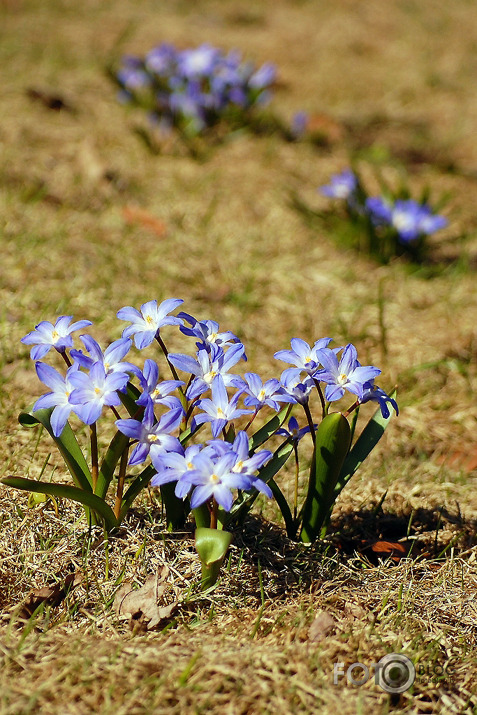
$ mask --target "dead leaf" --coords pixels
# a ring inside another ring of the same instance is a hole
[[[438,464],[445,464],[453,468],[462,470],[469,473],[477,469],[477,448],[472,448],[467,445],[456,450],[439,455],[436,459]]]
[[[337,623],[331,614],[325,611],[321,611],[315,618],[309,628],[308,635],[309,640],[313,642],[319,642],[323,640],[336,629]]]
[[[165,565],[160,574],[150,575],[141,588],[133,590],[131,583],[124,583],[117,592],[114,601],[114,609],[118,616],[129,617],[129,623],[132,630],[139,631],[153,630],[164,620],[170,617],[178,605],[178,601],[159,607],[159,602],[163,597],[167,587],[166,580],[170,570]]]
[[[344,603],[343,613],[346,618],[350,620],[361,620],[365,618],[366,613],[365,609],[361,606],[357,604],[348,601]]]
[[[60,605],[67,595],[83,581],[83,573],[79,571],[69,575],[61,582],[32,591],[22,604],[18,615],[19,619],[29,619],[40,605],[43,604],[53,607]]]
[[[404,545],[398,542],[381,541],[377,541],[371,545],[371,550],[380,558],[390,558],[394,561],[398,561],[406,555],[407,551]]]
[[[157,236],[161,238],[165,237],[167,233],[167,227],[165,223],[145,210],[135,206],[125,206],[122,212],[125,222],[130,225],[134,225],[137,224],[149,230]]]
[[[338,121],[329,115],[322,113],[316,113],[309,116],[306,128],[306,132],[316,139],[320,139],[325,142],[334,143],[341,141],[344,135],[344,128]]]
[[[54,94],[48,91],[41,90],[34,88],[28,88],[26,91],[27,96],[31,99],[40,102],[48,109],[56,111],[65,110],[70,112],[74,112],[73,107],[68,103],[60,95]]]

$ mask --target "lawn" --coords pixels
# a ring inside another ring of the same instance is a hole
[[[184,298],[184,311],[238,334],[247,348],[247,368],[268,379],[282,372],[272,355],[298,336],[310,343],[329,335],[337,345],[356,344],[362,364],[381,366],[380,385],[389,392],[397,384],[400,416],[393,418],[381,442],[339,497],[327,537],[309,548],[288,539],[276,504],[261,498],[241,530],[237,528],[216,589],[204,595],[196,587],[201,574],[190,522],[181,532],[167,532],[157,491],[145,489],[117,534],[104,541],[102,532],[86,530],[80,509],[64,500],[33,501],[25,494],[0,484],[0,713],[311,713],[477,713],[477,442],[477,219],[477,98],[476,91],[477,6],[466,0],[291,2],[106,0],[75,3],[68,0],[0,0],[0,73],[2,80],[0,137],[1,275],[0,293],[1,477],[10,475],[66,481],[65,468],[47,435],[21,427],[17,419],[42,393],[27,346],[19,340],[38,323],[64,314],[93,321],[92,335],[103,345],[119,338],[124,327],[115,317],[119,308],[172,297]],[[283,129],[302,109],[311,115],[316,139],[292,141],[272,123],[258,132],[238,129],[218,142],[204,140],[191,146],[176,137],[152,151],[143,137],[151,130],[144,114],[120,103],[108,70],[126,53],[141,55],[163,41],[185,48],[208,42],[227,51],[236,47],[255,64],[276,63],[278,77],[268,111]],[[398,258],[383,265],[347,246],[347,224],[316,189],[352,163],[374,194],[382,181],[418,196],[429,187],[449,224],[429,239],[430,259],[422,266]],[[116,595],[124,581],[139,589],[151,574],[161,575],[164,605],[176,605],[153,632],[118,614]],[[402,653],[412,660],[418,673],[413,687],[401,694],[386,693],[375,682],[372,665],[388,653]],[[43,604],[32,618],[31,595],[75,576],[74,586],[58,605]],[[349,682],[345,671],[354,663],[363,663],[373,675],[362,687]],[[164,332],[170,352],[183,352],[180,332]],[[293,466],[279,475],[284,491],[293,491]]]

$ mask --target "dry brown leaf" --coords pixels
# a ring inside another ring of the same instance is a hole
[[[31,99],[39,102],[48,109],[56,111],[65,110],[70,112],[74,111],[71,105],[65,101],[63,97],[58,94],[30,87],[26,91],[27,96]]]
[[[341,141],[344,136],[344,127],[335,118],[323,113],[316,113],[309,116],[307,124],[306,131],[313,136],[318,137],[327,142],[334,143]]]
[[[343,612],[344,616],[350,620],[361,620],[366,617],[366,613],[365,609],[361,606],[357,604],[347,601],[344,605]]]
[[[331,614],[325,611],[321,611],[315,618],[309,628],[308,635],[309,640],[313,642],[319,642],[323,640],[336,629],[337,623]]]
[[[394,561],[398,561],[406,555],[407,551],[404,545],[398,542],[381,541],[377,541],[371,545],[371,550],[380,558],[390,558]]]
[[[460,469],[468,473],[477,470],[477,447],[473,448],[466,446],[450,452],[439,455],[436,459],[437,463],[441,464],[445,464],[456,469]]]
[[[55,607],[61,604],[68,594],[82,582],[83,578],[83,573],[79,571],[69,575],[61,582],[32,591],[22,604],[18,615],[19,619],[29,619],[40,605],[43,604]]]
[[[166,236],[167,232],[167,227],[165,223],[145,210],[134,206],[125,206],[122,212],[125,222],[130,225],[134,225],[137,224],[151,231],[157,236],[161,238]]]
[[[144,631],[156,629],[160,623],[171,616],[178,604],[177,600],[167,605],[159,606],[159,602],[163,597],[167,587],[166,580],[170,570],[165,565],[160,574],[150,575],[141,588],[133,590],[131,583],[124,583],[117,592],[114,601],[113,607],[118,616],[129,617],[129,622],[131,629]]]

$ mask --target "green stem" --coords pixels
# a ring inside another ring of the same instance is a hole
[[[316,438],[314,425],[313,420],[309,406],[309,402],[305,402],[303,406],[307,419],[310,430],[311,435],[313,442],[313,444],[315,444]]]
[[[347,418],[352,412],[358,408],[360,404],[358,400],[357,399],[344,413],[343,411],[343,416]]]
[[[98,479],[99,468],[98,451],[98,445],[97,436],[96,423],[90,425],[91,454],[92,466],[91,472],[92,478],[92,488],[94,494],[96,491],[96,487]]]
[[[61,351],[59,351],[67,366],[67,367],[71,367],[72,364],[65,350]]]
[[[121,510],[125,479],[128,460],[129,450],[129,444],[123,452],[121,456],[117,487],[114,511],[116,517],[119,523],[120,514]]]
[[[170,361],[168,356],[168,352],[166,346],[159,333],[157,333],[155,337],[165,356],[172,374],[175,380],[180,380],[177,372],[174,366]],[[178,389],[182,392],[181,388]]]
[[[321,404],[322,410],[322,418],[326,417],[327,412],[325,400],[319,380],[315,378],[313,378],[313,380],[318,392]]]
[[[299,466],[298,447],[297,443],[294,443],[295,465],[296,466],[295,473],[294,502],[293,519],[296,523],[297,517],[298,492],[299,470]]]
[[[214,497],[212,503],[212,505],[210,509],[210,528],[213,529],[217,529],[218,515],[218,504]]]
[[[247,432],[257,415],[259,410],[258,411],[258,407],[254,412],[251,418],[246,426],[245,425],[244,431]]]

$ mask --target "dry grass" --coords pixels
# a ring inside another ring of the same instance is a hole
[[[62,467],[47,441],[19,428],[16,413],[32,403],[40,389],[21,338],[37,322],[65,313],[94,320],[94,336],[105,341],[120,337],[116,310],[154,298],[183,297],[190,313],[215,319],[244,338],[251,368],[269,378],[277,370],[271,355],[296,335],[310,341],[325,335],[356,343],[361,359],[382,366],[385,388],[399,383],[401,415],[394,421],[376,452],[339,501],[329,540],[310,552],[286,540],[270,503],[236,535],[219,588],[204,598],[196,590],[199,569],[190,534],[164,535],[155,496],[146,494],[128,520],[125,533],[105,546],[88,540],[77,512],[65,504],[28,507],[26,497],[0,487],[1,713],[297,712],[476,712],[476,518],[475,461],[476,387],[476,235],[477,109],[474,91],[477,9],[465,0],[378,3],[242,2],[87,2],[8,0],[0,3],[0,71],[2,79],[0,144],[2,265],[1,300],[1,474],[38,475],[48,457],[48,475]],[[238,47],[255,62],[276,61],[281,81],[272,108],[285,120],[301,108],[327,116],[342,136],[319,148],[306,143],[285,143],[280,136],[239,136],[212,150],[199,161],[178,150],[152,157],[131,129],[143,120],[118,104],[104,69],[113,51],[143,52],[164,39],[186,46],[208,41],[225,48]],[[326,205],[315,189],[352,156],[372,187],[378,170],[397,185],[404,177],[416,194],[429,183],[435,195],[450,191],[448,232],[435,239],[436,252],[449,260],[443,270],[412,270],[398,262],[382,267],[337,246],[325,224],[309,224],[290,204],[293,192],[316,211]],[[169,565],[170,598],[179,598],[178,613],[163,633],[133,634],[112,608],[113,595],[124,578],[139,585],[165,563]],[[423,666],[453,664],[453,674],[434,684],[425,674],[399,699],[385,694],[371,681],[361,688],[332,683],[333,663],[374,662],[387,652],[402,652]],[[81,569],[86,578],[59,607],[45,610],[27,628],[19,627],[17,607],[29,592]],[[381,538],[416,542],[407,559],[379,563],[369,546]],[[335,618],[336,631],[317,643],[309,638],[309,626],[321,609]],[[71,109],[54,112],[27,94],[29,87],[60,94]],[[166,226],[165,235],[129,218],[131,207],[140,207]],[[181,351],[180,336],[171,333],[170,350]]]

